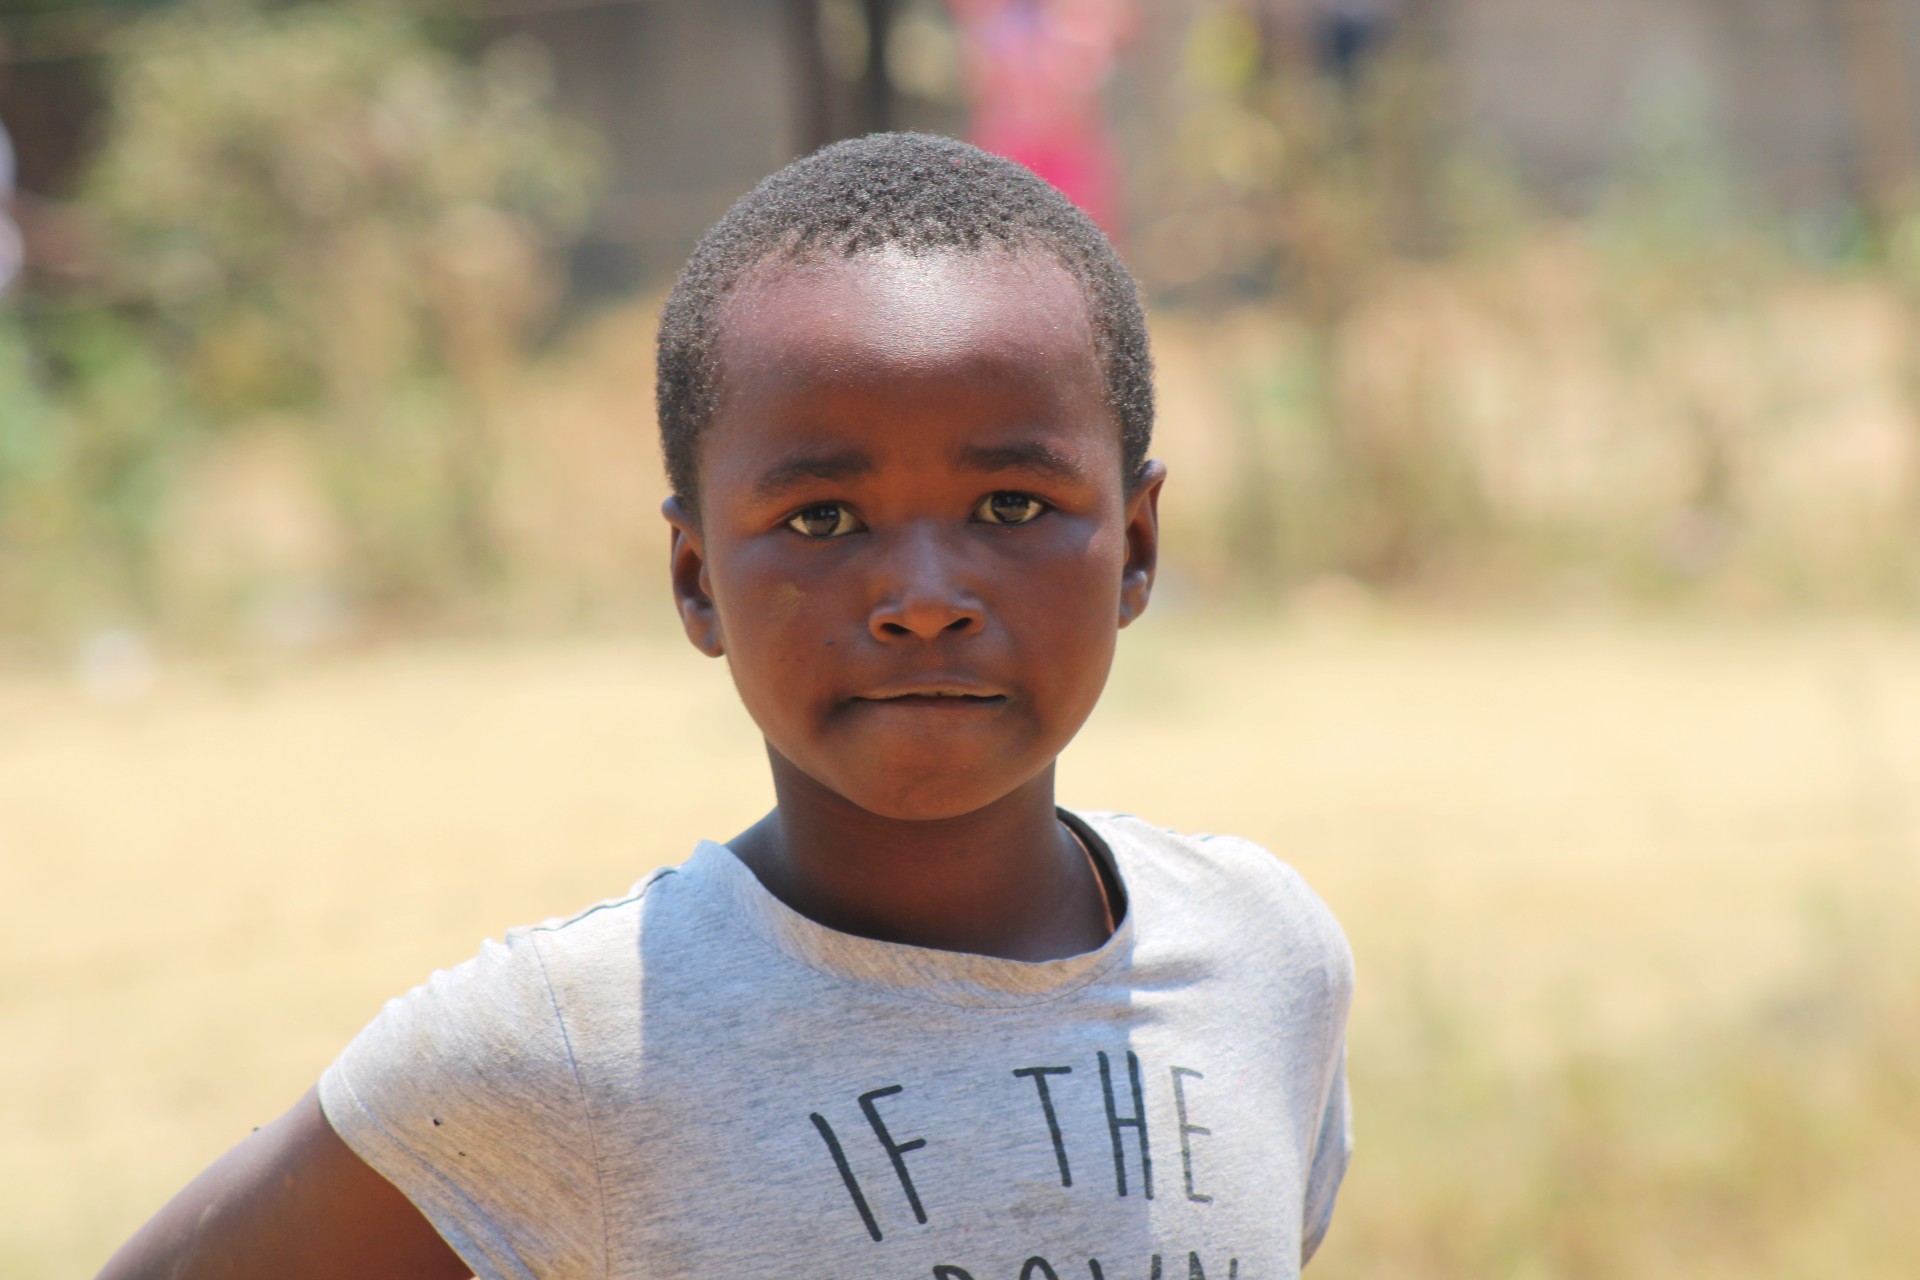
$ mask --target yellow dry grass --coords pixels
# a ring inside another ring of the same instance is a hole
[[[1920,1006],[1891,923],[1910,913],[1920,841],[1920,633],[1887,623],[1449,626],[1336,616],[1281,625],[1162,614],[1128,634],[1110,696],[1062,766],[1066,802],[1134,810],[1171,826],[1247,833],[1298,866],[1337,909],[1355,943],[1362,979],[1352,1038],[1360,1147],[1321,1276],[1896,1276],[1920,1254],[1910,1195],[1920,1183],[1920,1108],[1911,1101]],[[0,1275],[83,1275],[199,1166],[296,1096],[380,1002],[512,924],[568,911],[749,822],[769,799],[759,747],[719,668],[657,631],[619,639],[397,647],[284,668],[209,667],[174,672],[142,700],[102,704],[47,676],[0,676],[0,903]]]

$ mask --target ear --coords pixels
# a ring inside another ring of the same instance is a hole
[[[1159,536],[1157,504],[1166,476],[1166,467],[1157,460],[1147,460],[1140,481],[1127,496],[1125,512],[1127,557],[1122,571],[1118,624],[1124,628],[1145,611],[1156,572]]]
[[[710,580],[698,521],[678,497],[670,497],[662,504],[662,513],[671,528],[670,553],[670,579],[677,609],[687,636],[693,646],[709,657],[721,657],[725,651],[721,622],[712,598]]]

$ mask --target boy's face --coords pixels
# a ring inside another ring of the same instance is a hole
[[[1130,494],[1123,485],[1120,441],[1096,359],[1084,300],[1072,277],[1047,255],[992,253],[915,256],[886,252],[768,271],[727,302],[720,348],[722,400],[700,444],[700,518],[671,502],[674,589],[690,639],[709,655],[727,654],[739,694],[776,755],[818,783],[874,814],[917,821],[962,815],[997,800],[1045,771],[1092,711],[1110,668],[1117,631],[1145,608],[1156,560],[1159,465]]]

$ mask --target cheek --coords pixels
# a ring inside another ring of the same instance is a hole
[[[775,583],[767,594],[766,611],[768,622],[776,628],[786,626],[803,608],[807,599],[807,594],[800,584],[789,580]]]
[[[810,675],[819,671],[818,656],[838,642],[830,620],[838,614],[834,597],[840,585],[832,575],[810,574],[805,564],[795,565],[790,557],[746,550],[714,565],[712,584],[736,684],[744,696],[804,688]]]
[[[1117,616],[1121,574],[1125,557],[1125,535],[1111,519],[1074,521],[1030,568],[1039,589],[1026,593],[1043,601],[1047,611],[1057,616],[1062,624],[1112,630]]]
[[[1007,597],[1009,621],[1016,634],[1026,636],[1030,662],[1047,683],[1078,701],[1096,696],[1104,684],[1115,648],[1125,540],[1103,525],[1076,531],[1047,555],[1020,566],[1020,589]]]

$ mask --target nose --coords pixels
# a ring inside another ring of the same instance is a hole
[[[901,530],[884,553],[881,587],[869,621],[870,632],[881,641],[893,641],[917,637],[927,641],[941,635],[964,635],[978,632],[984,626],[984,611],[977,595],[966,586],[961,547],[948,546],[937,530],[923,525]]]

